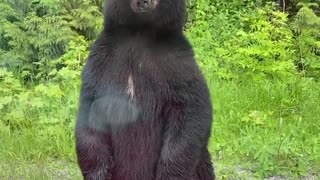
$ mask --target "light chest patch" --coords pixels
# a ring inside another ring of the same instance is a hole
[[[127,92],[126,92],[128,96],[129,96],[132,101],[134,100],[135,95],[134,84],[132,76],[132,74],[130,74],[128,78],[128,81]]]

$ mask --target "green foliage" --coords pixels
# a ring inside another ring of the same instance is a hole
[[[38,81],[46,77],[51,70],[50,65],[51,61],[56,59],[63,55],[67,50],[69,42],[80,35],[84,36],[86,40],[91,41],[94,39],[102,27],[102,17],[101,9],[95,4],[102,2],[85,0],[77,1],[69,1],[65,0],[61,1],[50,0],[34,1],[30,0],[21,2],[19,1],[8,1],[2,0],[0,7],[0,22],[2,25],[0,28],[0,66],[9,68],[17,73],[23,73],[25,77],[26,82],[31,81]]]
[[[228,70],[218,74],[223,77],[237,77],[245,75],[245,78],[251,78],[257,80],[263,80],[269,77],[276,78],[282,78],[286,79],[294,73],[294,54],[292,33],[286,24],[287,20],[286,15],[268,8],[265,9],[260,9],[254,13],[241,18],[244,28],[249,30],[247,31],[241,29],[234,35],[224,42],[225,46],[216,48],[217,60],[219,63],[219,68]]]
[[[80,82],[80,76],[83,63],[87,54],[87,43],[83,37],[79,37],[72,41],[68,45],[68,52],[52,63],[53,67],[56,64],[64,65],[65,67],[58,69],[52,68],[47,80],[40,84],[29,87],[23,86],[13,73],[4,68],[0,68],[0,110],[1,114],[0,121],[0,133],[6,137],[1,144],[11,144],[4,150],[3,155],[13,158],[42,158],[44,154],[48,154],[52,157],[59,157],[68,156],[74,153],[73,142],[73,131],[74,117],[78,105],[78,101]],[[27,142],[35,147],[33,151],[22,146],[12,145],[21,140]],[[25,136],[20,137],[20,132],[25,133]],[[14,138],[12,142],[7,142],[10,138]],[[31,140],[29,136],[37,138]],[[27,153],[27,157],[22,156]]]
[[[296,1],[287,0],[278,2],[280,7],[266,0],[256,1],[189,0],[188,5],[188,21],[184,31],[193,45],[197,59],[207,78],[211,92],[215,114],[212,138],[210,148],[220,179],[253,179],[277,175],[296,178],[320,172],[320,125],[319,106],[320,92],[319,86],[320,70],[320,37],[319,2],[310,0]],[[103,27],[102,14],[102,0],[24,0],[0,0],[0,135],[0,159],[5,161],[0,166],[0,177],[20,177],[49,179],[59,179],[57,172],[64,174],[59,167],[51,167],[53,171],[43,170],[37,164],[42,161],[61,165],[61,159],[66,160],[61,167],[70,167],[71,174],[62,177],[68,179],[78,179],[79,173],[75,168],[75,159],[73,129],[75,116],[78,104],[81,71],[88,54],[88,48]],[[11,171],[21,173],[12,175]]]
[[[298,73],[318,78],[317,75],[319,72],[318,64],[319,60],[319,17],[309,8],[305,7],[300,9],[293,20],[288,19],[288,14],[278,11],[274,4],[264,2],[264,7],[261,3],[250,1],[251,2],[232,1],[228,8],[220,8],[228,6],[225,2],[215,1],[204,1],[199,0],[196,4],[196,8],[192,9],[195,18],[191,28],[186,31],[188,36],[194,44],[198,59],[203,68],[211,74],[226,79],[235,79],[248,78],[260,81],[267,79],[289,79]],[[313,7],[317,4],[311,3]]]
[[[292,23],[293,29],[296,35],[295,43],[297,55],[296,63],[297,63],[302,74],[308,76],[314,77],[318,79],[320,76],[320,30],[319,32],[320,26],[320,19],[310,7],[315,7],[319,8],[319,4],[313,3],[299,3],[300,10],[298,11],[297,15]]]

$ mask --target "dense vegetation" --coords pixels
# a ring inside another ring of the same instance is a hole
[[[278,1],[256,0],[189,0],[188,5],[188,22],[184,31],[194,46],[198,62],[203,70],[210,86],[215,113],[213,131],[210,148],[218,176],[223,179],[260,178],[275,176],[279,177],[299,178],[304,176],[320,178],[320,23],[320,0],[282,0]],[[0,0],[0,169],[0,179],[23,177],[29,179],[77,179],[80,175],[75,163],[73,131],[75,115],[77,111],[81,70],[86,60],[89,48],[102,27],[102,0]]]

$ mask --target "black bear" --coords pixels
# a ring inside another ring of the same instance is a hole
[[[212,122],[212,108],[209,91],[204,78],[195,60],[193,50],[183,33],[183,29],[186,19],[186,0],[105,0],[105,10],[104,29],[95,42],[82,73],[82,83],[79,109],[75,133],[76,137],[76,148],[78,163],[84,179],[89,180],[211,180],[215,179],[210,157],[207,146],[210,135]]]

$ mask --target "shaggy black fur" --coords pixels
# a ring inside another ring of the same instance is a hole
[[[149,0],[150,6],[149,10],[141,11],[135,6],[138,0],[106,0],[105,5],[105,23],[104,30],[96,41],[83,71],[80,105],[76,129],[76,144],[78,160],[84,178],[90,180],[214,180],[214,174],[207,146],[212,124],[212,109],[209,92],[204,78],[195,61],[192,48],[182,31],[185,20],[185,0]]]

